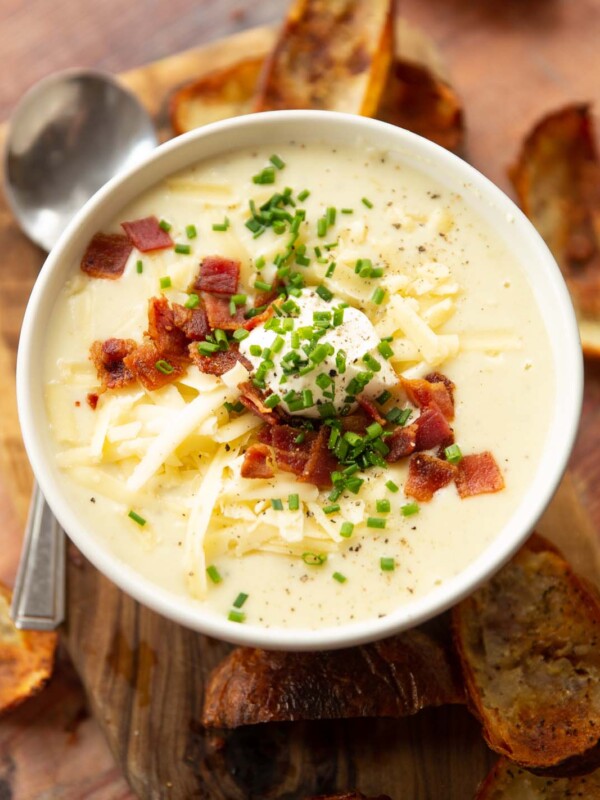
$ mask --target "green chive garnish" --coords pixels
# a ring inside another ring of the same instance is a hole
[[[160,359],[155,364],[155,368],[163,374],[168,375],[174,371],[174,367],[170,363],[165,360]]]
[[[234,622],[238,623],[242,623],[245,621],[246,617],[245,613],[241,611],[235,610],[231,610],[228,615],[228,620]]]
[[[321,285],[316,288],[316,294],[324,300],[328,302],[333,298],[333,294],[326,286]]]
[[[373,208],[373,204],[368,198],[364,197],[360,199],[362,200],[361,201],[367,208],[371,209]]]
[[[320,217],[317,222],[317,233],[320,238],[324,237],[327,233],[327,228],[328,226],[326,217]]]
[[[142,260],[137,260],[136,265],[136,270],[138,274],[141,274],[143,271],[143,264]]]
[[[453,444],[445,448],[444,453],[448,462],[452,464],[458,464],[462,460],[463,456],[459,446],[457,444]]]
[[[271,394],[264,400],[264,404],[266,407],[271,409],[278,405],[282,401],[278,394]]]
[[[212,225],[212,230],[214,231],[218,231],[223,232],[228,230],[230,224],[229,221],[228,217],[225,217],[224,221],[221,223],[217,223]]]
[[[345,583],[347,579],[344,575],[338,572],[334,572],[332,576],[334,580],[338,581],[340,583]]]
[[[380,567],[382,571],[394,571],[395,567],[395,559],[390,557],[382,557],[380,560]]]
[[[319,566],[325,563],[327,559],[327,554],[321,554],[310,552],[306,552],[302,554],[302,560],[308,565],[315,566]]]
[[[323,507],[323,512],[327,515],[328,515],[339,512],[340,510],[340,505],[337,503],[335,503],[330,505]]]
[[[240,592],[233,603],[233,606],[238,609],[242,608],[244,604],[248,598],[248,594],[241,592]]]
[[[377,348],[379,352],[386,360],[390,358],[393,354],[393,350],[388,342],[382,341],[378,344]]]
[[[239,342],[243,340],[249,336],[249,331],[248,331],[243,328],[239,328],[233,332],[233,338],[237,341]]]
[[[342,523],[340,531],[340,535],[346,538],[351,537],[354,529],[354,524],[350,522],[346,521]]]
[[[288,502],[289,510],[294,511],[299,509],[299,494],[290,494],[288,497]]]
[[[210,356],[216,352],[220,349],[218,345],[214,343],[208,342],[200,342],[197,347],[198,351],[201,355]]]
[[[346,214],[350,214],[354,213],[354,210],[350,208],[342,208],[341,211],[341,213]]]
[[[180,254],[190,254],[191,252],[191,246],[187,244],[186,244],[179,243],[175,244],[175,253]]]
[[[298,200],[302,202],[307,199],[310,195],[310,191],[306,189],[303,189],[298,195]]]
[[[161,277],[159,283],[160,283],[160,287],[161,289],[165,289],[171,287],[172,284],[170,276],[163,276],[165,277]]]
[[[376,402],[381,405],[385,404],[390,398],[391,397],[391,393],[387,390],[386,389],[383,393],[376,398]]]
[[[167,232],[171,230],[172,226],[172,225],[162,218],[159,222],[159,226],[163,231]]]
[[[282,500],[278,498],[273,498],[275,499],[271,499],[271,505],[274,510],[283,510],[283,504]]]
[[[271,184],[275,183],[275,168],[272,166],[266,167],[259,173],[251,178],[255,184],[260,184],[264,185]]]
[[[371,299],[375,304],[380,305],[383,301],[385,297],[385,291],[382,287],[377,287],[372,294]]]
[[[256,280],[254,284],[254,288],[258,289],[261,291],[268,292],[272,290],[273,288],[272,284],[259,280]]]
[[[378,513],[389,513],[391,508],[390,501],[387,499],[381,499],[376,501],[376,509]]]
[[[419,505],[415,502],[411,502],[401,507],[401,511],[402,515],[406,517],[411,516],[419,512]]]
[[[185,305],[186,308],[192,309],[196,308],[199,304],[200,300],[199,295],[193,293],[189,294],[189,295]]]
[[[281,170],[285,167],[285,163],[278,155],[274,154],[270,157],[269,161],[278,169]]]
[[[192,239],[196,238],[197,234],[197,230],[195,226],[192,224],[186,226],[186,235],[188,239]]]
[[[385,485],[388,489],[390,491],[393,493],[397,493],[399,490],[399,488],[397,484],[395,484],[392,480],[388,480]]]
[[[377,517],[367,517],[367,527],[375,529],[384,529],[386,526],[386,519]]]
[[[132,519],[135,522],[142,527],[145,526],[147,521],[133,510],[129,510],[128,517]]]
[[[215,566],[211,565],[206,568],[207,574],[213,583],[217,584],[221,582],[222,578],[218,570]]]

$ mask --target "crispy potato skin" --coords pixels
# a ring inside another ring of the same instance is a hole
[[[588,104],[572,104],[549,114],[537,123],[525,140],[516,163],[510,168],[509,173],[522,208],[545,240],[562,270],[579,317],[583,347],[587,355],[600,357],[600,164],[596,149],[592,118]]]
[[[506,759],[502,758],[494,766],[478,789],[475,800],[566,800],[566,798],[581,798],[581,800],[598,800],[600,796],[600,769],[587,775],[567,778],[551,778],[534,775],[516,766]]]
[[[266,60],[260,80],[254,105],[255,111],[297,108],[325,109],[374,116],[380,101],[393,55],[394,0],[294,0],[272,53]]]
[[[8,616],[12,593],[6,586],[0,584],[0,714],[13,708],[42,689],[52,673],[57,642],[57,634],[52,632],[18,631]]]
[[[401,717],[413,714],[425,707],[464,702],[464,696],[450,653],[430,636],[417,629],[382,641],[360,647],[335,651],[298,653],[272,652],[247,648],[236,648],[214,670],[207,685],[202,721],[206,727],[229,728],[266,722],[366,717]]]
[[[491,748],[526,769],[549,775],[559,776],[588,771],[600,762],[600,599],[594,587],[577,577],[556,549],[536,535],[483,587],[456,607],[452,617],[454,638],[463,671],[469,706],[482,723],[484,737]]]

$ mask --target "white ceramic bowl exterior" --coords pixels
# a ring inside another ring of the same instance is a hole
[[[524,542],[551,499],[567,463],[577,430],[583,385],[581,349],[571,301],[558,268],[544,242],[519,209],[492,183],[452,153],[414,134],[379,121],[330,112],[286,111],[251,115],[209,125],[164,144],[136,168],[110,181],[81,209],[46,260],[28,304],[21,335],[17,369],[17,398],[24,443],[36,477],[56,517],[79,549],[104,574],[132,597],[174,621],[212,636],[237,643],[275,649],[319,649],[349,646],[387,636],[411,627],[443,611],[468,594],[500,567]],[[425,596],[381,618],[317,630],[269,629],[217,619],[183,598],[158,587],[117,558],[87,531],[85,521],[70,507],[64,495],[54,459],[43,395],[43,363],[45,334],[56,297],[93,234],[111,221],[116,211],[166,177],[195,163],[233,149],[291,140],[352,146],[359,141],[385,150],[430,175],[450,189],[458,190],[515,255],[531,285],[550,340],[555,364],[555,402],[544,450],[527,492],[509,520],[492,543],[465,570]]]

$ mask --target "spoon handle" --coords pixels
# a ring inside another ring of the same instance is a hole
[[[65,593],[65,536],[36,483],[33,492],[10,613],[17,629],[52,630],[59,626],[64,619]]]

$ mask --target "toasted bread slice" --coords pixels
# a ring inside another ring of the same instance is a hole
[[[587,775],[564,778],[549,778],[545,776],[537,776],[519,768],[506,759],[500,759],[479,788],[475,800],[564,800],[568,798],[586,800],[600,800],[600,769]]]
[[[263,65],[264,56],[256,55],[236,62],[224,68],[214,71],[176,91],[171,97],[169,110],[171,123],[175,136],[206,124],[220,120],[249,113],[252,109],[253,99],[258,78]]]
[[[52,632],[29,632],[16,629],[9,616],[11,591],[0,583],[0,713],[8,711],[42,689],[52,673],[57,642],[57,634]]]
[[[266,60],[259,84],[254,106],[255,111],[302,108],[331,110],[373,116],[378,108],[393,55],[393,34],[394,0],[294,0],[289,9],[274,49]]]
[[[584,352],[589,356],[600,357],[600,164],[597,153],[592,120],[587,104],[568,105],[544,117],[526,138],[517,161],[509,172],[522,208],[541,234],[558,262],[571,294],[578,318]]]
[[[417,629],[382,641],[355,648],[334,651],[297,653],[267,651],[245,648],[234,649],[214,670],[207,685],[202,721],[206,727],[230,728],[267,722],[366,717],[402,717],[414,714],[424,707],[464,702],[464,696],[450,652],[430,636]]]
[[[458,605],[453,612],[453,633],[464,676],[469,705],[482,722],[484,736],[490,747],[522,767],[551,775],[567,775],[593,768],[600,760],[600,600],[595,588],[576,576],[562,556],[546,540],[534,535],[509,563],[478,591]]]

